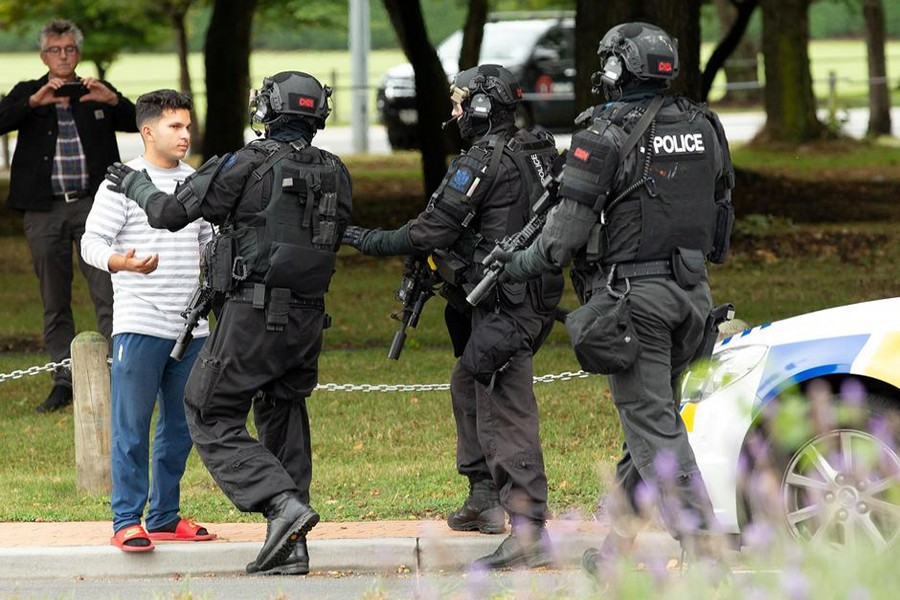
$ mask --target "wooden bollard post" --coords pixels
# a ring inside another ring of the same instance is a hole
[[[110,454],[111,441],[110,374],[107,360],[109,347],[107,339],[97,332],[88,331],[76,335],[71,345],[73,383],[76,472],[76,487],[79,492],[95,495],[108,495],[111,491]]]

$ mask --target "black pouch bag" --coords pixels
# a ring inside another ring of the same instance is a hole
[[[523,336],[517,324],[508,317],[497,313],[489,313],[476,326],[471,335],[460,359],[462,367],[473,376],[475,380],[484,385],[490,385],[495,374],[503,370],[523,344]]]
[[[323,297],[327,291],[334,268],[335,256],[333,252],[311,248],[293,244],[274,242],[269,260],[269,268],[264,277],[265,286],[287,288],[296,294],[303,297]]]
[[[691,249],[679,247],[673,251],[671,260],[673,275],[677,283],[684,289],[689,290],[695,287],[701,280],[705,273],[705,258],[702,251],[695,249]]]
[[[636,360],[639,353],[639,341],[632,320],[627,292],[620,295],[610,291],[609,293],[595,292],[588,303],[573,311],[567,317],[565,323],[576,357],[582,369],[590,373],[610,375],[626,371]]]

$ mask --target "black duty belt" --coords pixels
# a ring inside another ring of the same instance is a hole
[[[617,281],[627,279],[633,279],[655,277],[672,277],[673,273],[670,260],[655,260],[656,261],[620,263],[615,266],[615,278]]]
[[[226,294],[227,299],[240,302],[250,303],[259,308],[263,308],[271,299],[272,291],[284,288],[268,288],[262,284],[250,284],[248,285],[243,285],[231,291]],[[324,298],[302,298],[295,295],[291,294],[287,305],[294,307],[309,307],[324,308]]]
[[[67,203],[72,203],[83,198],[85,198],[91,195],[90,190],[83,190],[79,191],[73,191],[65,192],[61,194],[53,194],[51,198],[55,201],[63,201]]]

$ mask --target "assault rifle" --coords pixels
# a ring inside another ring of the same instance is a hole
[[[465,299],[473,306],[477,306],[495,287],[505,268],[505,261],[502,257],[509,253],[527,248],[534,240],[542,229],[546,221],[549,210],[558,203],[558,192],[561,181],[562,170],[566,159],[567,151],[563,151],[551,164],[550,171],[541,182],[544,191],[531,208],[534,215],[520,231],[501,240],[495,247],[481,262],[486,268],[483,278],[468,295]]]
[[[404,304],[399,313],[392,313],[391,317],[401,323],[400,329],[395,332],[387,357],[392,360],[398,360],[403,348],[407,335],[406,331],[408,327],[416,328],[425,304],[435,293],[434,287],[438,280],[437,276],[428,263],[428,257],[420,255],[406,256],[404,263],[404,273],[400,286],[395,295],[396,299]]]
[[[215,298],[215,293],[211,288],[204,284],[199,284],[195,290],[189,304],[185,310],[181,312],[181,316],[186,319],[186,323],[182,331],[179,335],[171,352],[170,357],[176,360],[181,361],[187,348],[190,344],[193,338],[193,330],[197,327],[199,319],[207,317],[213,307],[213,303]]]

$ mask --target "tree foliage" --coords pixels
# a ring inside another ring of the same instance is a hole
[[[126,3],[111,0],[0,0],[0,22],[23,29],[30,24],[42,23],[53,18],[68,18],[77,24],[84,34],[85,38],[82,59],[95,63],[99,76],[103,78],[108,68],[123,50],[136,50],[155,44],[168,35],[168,24],[165,20],[157,2],[146,0],[136,0]]]

